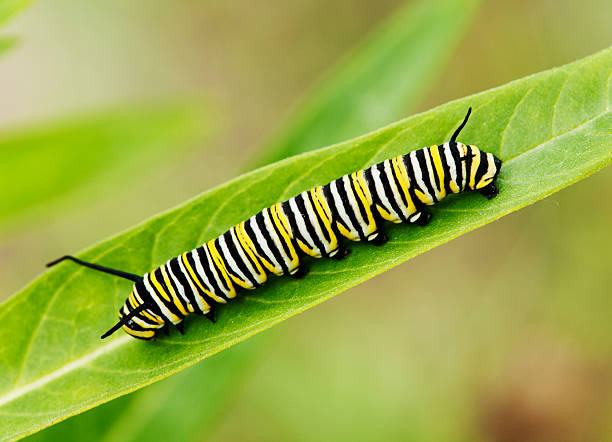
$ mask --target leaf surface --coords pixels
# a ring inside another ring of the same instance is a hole
[[[433,209],[434,218],[428,227],[387,226],[391,241],[379,249],[363,244],[349,244],[354,251],[345,261],[320,260],[313,263],[310,275],[302,281],[274,277],[266,286],[219,309],[219,318],[215,326],[195,318],[187,322],[187,332],[183,336],[176,334],[151,342],[140,342],[119,333],[107,341],[99,341],[99,334],[115,322],[117,310],[129,292],[130,283],[67,264],[50,270],[0,307],[0,358],[4,375],[0,380],[0,409],[2,433],[7,438],[16,438],[165,377],[323,301],[425,251],[538,200],[612,163],[612,121],[611,102],[612,50],[608,49],[572,64],[534,75],[442,106],[398,122],[361,137],[320,150],[293,157],[239,177],[80,254],[84,258],[141,275],[170,258],[217,235],[266,206],[284,200],[308,188],[407,151],[447,140],[470,106],[474,109],[469,125],[463,131],[460,139],[497,155],[505,162],[499,179],[500,195],[489,202],[476,193],[448,198]]]

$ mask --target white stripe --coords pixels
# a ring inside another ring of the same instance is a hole
[[[456,185],[459,190],[461,186],[457,182],[457,173],[455,161],[450,148],[449,143],[445,143],[443,147],[444,148],[444,152],[448,166],[450,171],[451,181]]]
[[[370,168],[374,182],[376,193],[383,206],[384,209],[396,219],[401,222],[403,219],[394,209],[390,203],[386,195],[382,181],[381,174],[376,165]]]
[[[166,262],[166,268],[169,275],[172,280],[177,288],[179,294],[193,310],[194,308],[187,296],[183,286],[176,277],[173,272],[170,264],[171,260]],[[194,297],[199,309],[203,312],[210,310],[204,306],[201,300],[201,297],[198,292],[194,290]],[[181,258],[176,258],[180,265]]]
[[[138,292],[138,291],[135,284],[133,287],[134,296],[140,305],[144,304],[144,300],[143,299]],[[145,309],[146,312],[155,318],[160,320],[161,321],[165,322],[164,318],[163,318],[149,309]],[[161,327],[161,325],[158,326]]]
[[[345,226],[355,237],[359,237],[359,234],[351,223],[342,203],[342,200],[337,189],[338,181],[342,180],[342,178],[334,181],[330,184],[330,188],[333,196],[334,204],[340,217],[344,222]]]
[[[259,274],[256,270],[252,265],[250,260],[245,254],[241,244],[239,241],[235,232],[235,226],[230,231],[234,245],[238,252],[243,262],[248,268],[253,278],[260,284],[264,283],[267,279],[262,279]]]
[[[251,287],[253,287],[249,280],[240,269],[238,265],[234,259],[226,243],[225,236],[221,235],[219,238],[219,242],[221,249],[221,253],[224,259],[231,268],[235,274],[237,274],[240,279],[246,284]]]
[[[308,245],[320,258],[322,254],[321,251],[315,244],[311,236],[306,227],[302,214],[300,212],[296,202],[294,197],[289,200],[289,205],[292,212],[297,225],[301,237],[306,241]]]
[[[410,214],[400,195],[400,190],[397,186],[393,173],[393,166],[391,160],[387,160],[383,162],[384,166],[384,169],[387,179],[392,191],[394,199],[396,203],[402,212],[403,216],[403,219],[407,219]]]
[[[432,163],[430,149],[428,148],[424,148],[423,151],[426,164],[428,171],[428,178],[434,191],[435,196],[438,201],[440,200],[440,192],[437,186],[436,187],[436,182],[434,174],[438,173],[434,169]]]
[[[197,249],[193,249],[193,250],[189,252],[192,256],[195,266],[195,271],[198,275],[205,289],[210,293],[207,294],[216,301],[222,303],[226,303],[225,299],[218,295],[215,291],[205,272]],[[213,266],[209,259],[208,264],[209,269]],[[202,246],[206,251],[206,245]]]
[[[294,266],[289,256],[285,252],[283,247],[281,243],[281,240],[278,236],[270,218],[269,208],[265,208],[262,212],[265,224],[272,239],[274,243],[285,263],[285,264],[289,271],[293,270],[297,266]]]
[[[211,255],[208,248],[208,244],[204,244],[203,248],[206,254],[207,261],[209,264],[209,269],[213,274],[215,281],[222,293],[228,296],[229,292],[225,288],[221,280],[221,278]],[[214,290],[210,290],[214,295],[225,301],[224,298],[220,297]],[[201,271],[204,271],[203,266]]]
[[[151,325],[142,320],[135,315],[131,319],[133,322],[144,328],[148,329],[152,326]],[[123,314],[127,316],[130,312],[126,304],[124,304],[122,310]]]
[[[467,161],[461,161],[462,169],[462,181],[461,190],[464,190],[467,183]],[[464,157],[468,155],[466,146],[460,143],[458,143],[457,147],[460,148],[460,157]]]
[[[364,221],[358,206],[357,198],[352,190],[351,181],[353,180],[347,174],[343,178],[344,187],[348,197],[349,203],[357,220],[362,231],[362,235],[366,236],[370,233],[368,224]]]
[[[433,204],[433,198],[429,192],[423,180],[422,171],[416,155],[416,151],[410,152],[410,158],[412,167],[419,189],[428,199],[426,203]]]
[[[180,256],[176,258],[179,264],[180,269],[183,273],[183,274],[187,281],[198,303],[198,306],[200,306],[202,311],[204,311],[204,307],[200,301],[201,295],[200,295],[198,290],[194,285],[192,281],[191,277],[188,273],[182,261],[182,256]]]
[[[160,309],[162,313],[166,318],[163,322],[168,322],[177,323],[182,321],[178,316],[173,314],[165,305],[159,298],[159,295],[155,292],[150,284],[149,279],[149,273],[146,273],[143,278],[143,280],[146,290],[149,292],[150,296]],[[174,321],[172,321],[171,317],[175,317],[177,319]]]
[[[314,229],[320,242],[323,244],[326,253],[329,253],[331,249],[330,244],[326,239],[323,233],[323,229],[319,223],[315,210],[310,200],[308,191],[304,191],[300,196],[301,196],[311,225]]]
[[[269,257],[267,260],[272,263],[274,268],[277,270],[278,274],[282,274],[282,269],[280,265],[275,258],[264,237],[255,219],[256,215],[253,215],[249,220],[252,229],[256,236],[256,240],[265,253]]]

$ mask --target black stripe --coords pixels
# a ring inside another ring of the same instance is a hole
[[[304,209],[300,209],[298,198],[294,196],[293,200],[298,204],[298,209],[304,211],[301,213],[295,213],[291,207],[289,202],[291,199],[283,203],[283,209],[289,221],[289,223],[294,233],[294,237],[298,239],[306,245],[312,248],[313,246],[319,249],[325,257],[325,248],[313,230],[314,230],[308,218]],[[300,232],[296,220],[296,215],[303,218],[306,228],[311,236],[313,244],[306,240]]]
[[[323,220],[319,214],[316,208],[317,207],[311,192],[307,190],[307,194],[316,219],[323,234],[324,240],[331,244],[331,237],[327,229]]]
[[[265,211],[267,211],[269,222],[280,242],[285,256],[291,261],[291,251],[279,229],[276,225],[271,209],[266,207]]]
[[[150,319],[144,316],[142,312],[141,312],[133,316],[141,320],[150,325],[157,326],[158,324],[157,322]],[[128,310],[128,314],[137,309],[139,306],[132,308],[128,298],[125,303],[125,308],[126,306]],[[122,317],[127,316],[127,314],[123,313],[123,305],[120,311]],[[134,325],[136,325],[141,328],[143,327],[136,324]],[[138,302],[137,298],[136,301]]]
[[[384,168],[384,162],[381,162],[371,168],[377,168],[380,175],[380,179],[383,186],[383,190],[387,199],[395,212],[397,213],[401,220],[406,221],[404,217],[403,212],[395,200],[395,196],[393,192]],[[373,176],[372,177],[371,188],[375,186],[375,182]],[[386,208],[380,201],[381,207]],[[372,172],[369,173],[372,174]]]
[[[222,289],[224,289],[228,292],[231,292],[233,288],[233,285],[230,280],[229,282],[225,280],[224,274],[227,269],[226,262],[221,255],[221,262],[218,264],[216,260],[213,258],[212,253],[208,245],[202,247],[207,247],[210,257],[210,261],[217,273],[219,280],[222,285]],[[218,248],[216,250],[220,252]],[[200,253],[198,252],[198,253],[200,257]]]
[[[171,294],[166,291],[166,295],[171,299],[168,302],[158,289],[151,279],[150,273],[149,276],[149,281],[151,286],[158,296],[159,298],[164,304],[172,313],[182,319],[184,316],[177,306],[173,303]],[[163,276],[159,267],[152,272],[154,274],[155,278],[159,284],[163,289],[167,289],[163,281]]]
[[[471,175],[471,171],[473,160],[473,155],[471,147],[466,145],[466,149],[467,151],[465,160],[466,168],[466,188],[469,188],[470,179]]]
[[[161,317],[164,323],[171,323],[170,319],[162,312],[160,307],[156,303],[151,294],[147,289],[144,283],[144,275],[142,280],[135,283],[135,287],[139,295],[143,302],[149,306],[148,309],[154,312],[157,316]]]
[[[444,170],[444,187],[447,194],[453,193],[450,187],[451,178],[450,167],[447,162],[445,149],[443,145],[438,145],[438,151],[440,156],[443,172]]]
[[[208,284],[204,283],[199,276],[195,266],[194,259],[191,252],[186,255],[188,261],[192,267],[196,276],[203,286],[211,291],[215,295],[226,300],[228,299],[220,286],[219,286],[211,268],[213,264],[208,258],[204,249],[205,246],[199,246],[195,251],[202,266],[205,275],[208,280]],[[201,295],[211,297],[203,292]],[[198,286],[198,290],[201,291],[201,290]],[[210,298],[215,303],[214,299]]]
[[[476,173],[475,180],[475,185],[477,185],[482,178],[487,172],[489,165],[487,158],[486,153],[481,151],[480,154],[480,163]]]
[[[294,200],[300,212],[300,213],[295,216],[301,216],[308,231],[313,241],[317,246],[321,252],[324,257],[326,252],[326,247],[317,233],[316,228],[313,224],[306,208],[305,200],[302,193],[294,198]],[[323,231],[319,222],[318,217],[314,216],[314,217],[321,231]],[[325,235],[323,235],[323,236],[325,240]]]
[[[455,162],[455,164],[457,179],[456,178],[458,188],[462,191],[463,174],[461,157],[459,149],[457,143],[449,143],[450,148],[451,150],[452,156]]]
[[[410,153],[404,156],[404,163],[410,179],[411,181],[411,185],[409,189],[409,192],[414,205],[418,212],[423,210],[425,205],[418,197],[415,192],[415,188],[420,189],[423,193],[426,189],[421,189],[417,182],[410,157]]]
[[[397,175],[392,160],[388,160],[389,162],[389,169],[391,170],[391,174],[393,178],[401,200],[404,205],[404,207],[408,208],[408,202],[406,197],[402,189],[399,177]],[[392,192],[392,188],[390,187],[390,188]]]
[[[429,162],[431,166],[432,170],[431,176],[429,178],[432,184],[439,193],[441,192],[441,185],[433,157],[430,147],[423,149],[425,155],[429,156]],[[438,202],[437,197],[433,194],[435,202]],[[433,182],[432,180],[433,177]]]
[[[424,148],[419,150],[415,151],[415,154],[420,167],[421,173],[423,177],[423,182],[424,182],[429,194],[431,195],[434,203],[437,202],[437,198],[436,198],[434,189],[432,185],[432,181],[429,173],[429,169],[427,167],[424,150],[428,148]]]
[[[180,256],[174,258],[169,261],[170,271],[171,269],[173,274],[181,285],[185,293],[185,295],[190,302],[196,312],[205,313],[205,312],[201,310],[196,300],[197,293],[192,290],[187,278],[180,267],[179,261],[178,260],[182,258]],[[209,298],[203,298],[208,303]],[[197,291],[201,291],[200,290],[196,288]]]
[[[269,231],[266,225],[263,213],[259,211],[259,213],[255,215],[255,220],[269,248],[273,254],[276,260],[280,266],[283,273],[288,273],[288,269],[285,263],[280,250],[277,247],[272,238],[272,235]]]
[[[356,184],[351,173],[348,177],[349,183],[355,200],[356,200],[358,208],[362,218],[367,225],[368,219],[368,217],[366,209],[358,194],[356,187],[359,184]]]
[[[241,257],[237,249],[236,245],[233,241],[230,230],[223,234],[227,248],[231,256],[236,263],[239,269],[247,279],[249,283],[253,286],[258,286],[256,281]],[[224,253],[219,243],[219,239],[216,239],[217,248],[222,255]],[[231,273],[238,279],[242,279],[239,275],[234,272]],[[228,265],[228,272],[231,272],[231,266]],[[224,259],[227,263],[227,259],[224,255]]]
[[[360,239],[365,239],[358,222],[355,214],[349,201],[345,188],[343,180],[345,178],[343,177],[336,180],[329,185],[336,183],[336,189],[339,196],[340,196],[342,205],[349,218],[350,221],[353,225],[353,229],[346,229],[349,230],[356,230],[359,235]]]
[[[188,306],[187,303],[189,300],[184,298],[180,293],[174,282],[172,277],[169,272],[170,269],[167,266],[166,271],[168,275],[168,280],[170,284],[170,288],[164,281],[164,286],[169,290],[169,294],[173,290],[179,300],[181,304],[185,309],[185,310],[189,312]],[[162,266],[160,266],[160,270]],[[164,266],[166,265],[165,263]]]
[[[238,230],[237,232],[238,227],[234,226],[231,230],[233,232],[236,239],[236,242],[234,242],[235,246],[240,248],[243,252],[246,258],[256,272],[259,265],[259,268],[260,266],[265,273],[265,269],[262,264],[256,256],[255,258],[256,262],[251,258],[250,254],[246,251],[245,247],[243,247],[238,238]],[[231,239],[231,234],[230,237]]]
[[[244,223],[245,231],[252,243],[255,247],[255,253],[267,261],[273,266],[274,266],[272,258],[267,255],[262,248],[258,241],[250,222],[254,219],[252,217]]]

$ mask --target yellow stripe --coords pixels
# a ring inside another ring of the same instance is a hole
[[[205,293],[218,302],[225,303],[225,300],[219,297],[203,287],[196,275],[194,271],[190,265],[186,256],[190,252],[186,252],[181,255],[183,263],[185,267],[188,271],[189,275],[194,283]]]
[[[321,216],[324,226],[328,233],[330,239],[329,244],[330,250],[335,250],[338,244],[336,236],[332,228],[331,221],[332,223],[332,215],[325,198],[323,192],[322,186],[318,186],[310,190],[317,210],[319,214],[324,214],[324,216]]]
[[[445,175],[442,163],[438,146],[438,145],[429,147],[430,155],[434,163],[434,167],[437,173],[439,180],[440,185],[439,192],[439,199],[443,199],[446,195],[446,190],[444,184],[444,177]]]
[[[214,241],[216,240],[210,240],[207,245],[209,251],[217,268],[221,273],[224,279],[229,290],[228,297],[233,299],[236,295],[236,291],[231,281],[230,276],[227,271],[223,258],[216,248]],[[240,285],[246,288],[244,280],[238,285]]]
[[[140,313],[142,314],[146,317],[159,324],[164,324],[164,320],[156,315],[155,316],[151,314],[145,309]],[[139,305],[145,304],[144,303],[144,302],[137,293],[133,291],[132,293],[137,300]]]
[[[392,160],[392,164],[404,195],[408,206],[408,217],[414,213],[418,211],[417,210],[412,199],[409,191],[410,185],[410,181],[408,177],[408,174],[403,163],[403,159],[401,155]]]
[[[167,273],[165,265],[164,265],[159,268],[161,269],[165,284],[169,288],[170,292],[173,302],[176,306],[181,312],[185,317],[188,313],[183,306],[174,290],[173,286],[170,282],[169,277]],[[191,307],[190,312],[194,311]]]
[[[285,229],[278,212],[278,204],[271,207],[270,211],[272,215],[272,219],[284,240],[290,251],[291,259],[291,264],[295,266],[299,266],[299,260],[296,252],[293,246],[291,238],[288,233]]]
[[[164,290],[161,285],[157,280],[153,270],[153,272],[149,273],[149,277],[155,287],[159,293],[166,301],[171,302],[172,302],[169,296],[168,295]]]
[[[476,154],[475,156],[472,152],[472,146],[467,146],[470,151],[469,155],[472,155],[472,159],[470,175],[470,182],[469,184],[470,188],[475,189],[475,178],[480,162],[480,155]]]
[[[337,223],[337,227],[340,233],[345,237],[354,241],[360,240],[359,239],[359,237],[354,235],[354,234],[345,228],[343,224],[339,223]]]
[[[280,276],[278,269],[269,262],[263,257],[258,254],[253,242],[244,228],[244,221],[239,225],[241,229],[241,233],[244,235],[244,239],[247,243],[249,247],[253,252],[259,259],[266,269],[272,273]]]
[[[129,302],[132,307],[132,308],[136,308],[138,305],[138,304],[135,298],[133,290],[128,297]]]
[[[122,325],[124,326],[122,327],[126,333],[131,334],[129,335],[145,338],[151,338],[155,336],[155,331],[151,330],[138,331],[131,329],[126,325]]]
[[[239,242],[244,252],[250,257],[251,261],[255,265],[257,273],[260,279],[264,282],[267,280],[267,276],[265,272],[261,266],[257,257],[254,252],[250,247],[247,242],[243,237],[243,235],[247,236],[246,233],[242,231],[243,227],[241,222],[241,224],[234,227],[234,231]]]
[[[401,222],[399,219],[392,217],[392,215],[383,208],[381,206],[377,205],[376,207],[383,219],[396,223]]]
[[[309,255],[316,258],[320,258],[322,256],[321,255],[317,253],[307,245],[301,241],[302,240],[297,239],[298,247],[299,245],[300,249]]]
[[[358,198],[360,199],[366,211],[367,217],[366,221],[368,225],[369,230],[367,234],[373,233],[376,229],[376,225],[370,208],[370,202],[367,198],[358,177],[357,172],[351,173],[351,175]]]

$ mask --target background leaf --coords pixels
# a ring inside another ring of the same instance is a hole
[[[392,240],[383,248],[374,250],[363,244],[351,245],[355,252],[343,262],[317,261],[309,277],[302,281],[275,279],[252,296],[243,296],[219,312],[219,321],[214,327],[201,321],[187,321],[188,333],[151,343],[137,342],[126,336],[117,336],[108,342],[100,342],[96,336],[113,321],[130,285],[67,265],[49,272],[0,307],[0,339],[6,343],[1,353],[6,375],[1,381],[0,411],[4,433],[10,437],[19,436],[161,378],[240,341],[424,251],[533,202],[601,168],[612,161],[612,117],[609,109],[612,50],[607,50],[576,63],[519,80],[499,88],[469,97],[402,121],[352,141],[292,158],[240,177],[206,193],[191,202],[101,244],[83,254],[85,258],[140,274],[182,251],[215,236],[266,205],[285,199],[311,186],[409,150],[446,140],[470,104],[474,109],[473,117],[461,138],[501,157],[505,162],[500,179],[500,197],[488,202],[477,194],[448,199],[436,207],[432,223],[424,229],[397,227],[388,228]]]
[[[87,199],[94,199],[99,195],[120,190],[122,186],[135,182],[147,168],[152,167],[170,153],[193,145],[211,131],[210,117],[201,104],[177,101],[111,109],[86,116],[67,117],[57,122],[0,132],[0,150],[3,159],[0,163],[0,174],[11,186],[0,186],[0,226],[10,220],[21,225],[24,212],[35,209],[39,216],[47,211],[50,203],[66,195],[74,196],[75,191]]]
[[[395,120],[413,110],[439,77],[443,66],[447,62],[472,18],[478,2],[474,0],[442,0],[411,3],[396,13],[385,23],[360,47],[335,68],[290,118],[273,140],[267,144],[254,163],[260,166],[291,156],[353,137]]]
[[[0,36],[0,56],[1,58],[4,54],[4,53],[13,48],[17,43],[17,37]]]
[[[10,18],[21,10],[28,6],[33,0],[0,0],[0,25],[4,24]]]

